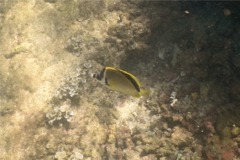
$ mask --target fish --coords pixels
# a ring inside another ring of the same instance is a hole
[[[150,90],[143,89],[138,79],[132,74],[124,70],[118,68],[106,66],[101,71],[101,72],[93,74],[93,77],[102,82],[106,85],[111,89],[115,91],[121,92],[121,93],[129,95],[133,97],[137,97],[138,98],[142,96],[147,96],[150,94]]]

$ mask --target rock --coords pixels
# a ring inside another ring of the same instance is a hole
[[[172,137],[172,141],[174,145],[179,146],[185,145],[190,142],[190,141],[192,134],[184,129],[178,127],[174,127],[173,131],[174,129],[174,131],[171,136]]]
[[[240,128],[238,127],[233,127],[232,131],[231,132],[233,136],[238,136],[240,132]]]
[[[73,154],[71,155],[70,160],[80,160],[84,158],[84,157],[81,150],[77,148],[74,148],[73,150]]]
[[[56,3],[58,1],[56,0],[45,0],[45,2],[52,3]]]
[[[58,160],[65,160],[63,159],[67,157],[67,155],[65,151],[59,151],[55,154],[55,158]]]

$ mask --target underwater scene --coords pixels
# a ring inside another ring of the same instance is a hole
[[[240,3],[236,1],[181,1],[125,0],[0,0],[0,160],[240,160]]]

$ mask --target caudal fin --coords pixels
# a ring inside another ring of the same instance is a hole
[[[151,92],[151,90],[147,89],[141,89],[140,93],[142,97],[143,96],[149,96]]]

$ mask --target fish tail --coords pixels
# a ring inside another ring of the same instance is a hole
[[[149,89],[141,89],[140,94],[140,95],[145,96],[149,96],[151,92]]]

